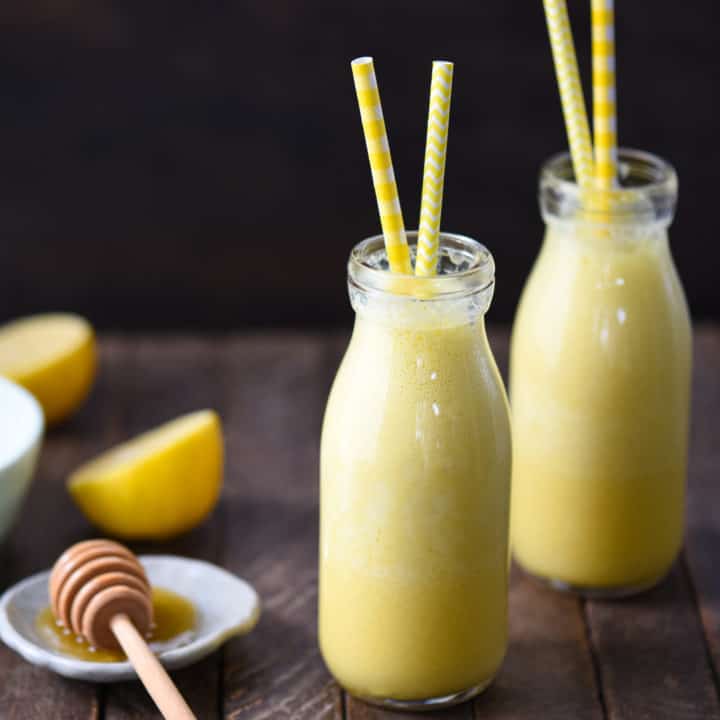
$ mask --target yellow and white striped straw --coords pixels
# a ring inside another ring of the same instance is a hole
[[[598,188],[607,191],[616,185],[618,174],[616,104],[615,61],[614,20],[613,0],[592,0],[592,46],[593,90],[593,120],[595,155],[595,177]]]
[[[374,186],[390,269],[395,273],[412,274],[412,268],[389,146],[372,57],[363,57],[353,60],[351,64]]]
[[[593,158],[590,132],[569,19],[565,0],[544,0],[545,12],[564,117],[575,175],[579,185],[584,188],[591,188],[593,181]]]
[[[432,70],[424,166],[417,253],[415,271],[417,276],[432,276],[437,273],[438,248],[446,159],[453,72],[453,63],[445,61],[433,61]]]

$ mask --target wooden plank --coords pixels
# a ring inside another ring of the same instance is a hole
[[[705,633],[708,654],[712,667],[716,688],[720,694],[720,573],[718,573],[717,560],[720,556],[720,485],[717,480],[720,469],[720,444],[717,439],[720,426],[720,326],[708,326],[697,331],[695,346],[695,368],[693,392],[693,426],[691,439],[690,488],[688,507],[688,529],[686,545],[686,556],[692,585]]]
[[[113,380],[116,371],[128,361],[128,350],[125,345],[111,342],[101,344],[100,370],[96,385],[86,406],[65,424],[47,431],[37,473],[19,523],[2,549],[2,561],[0,565],[0,585],[2,589],[21,578],[49,567],[65,547],[88,536],[89,530],[87,523],[72,503],[65,489],[65,478],[80,463],[101,449],[112,430],[113,418],[108,408],[122,408],[123,391]],[[99,718],[99,706],[96,689],[93,685],[66,680],[27,663],[4,646],[0,646],[0,715],[7,720],[58,716],[58,709],[62,707],[62,716],[74,719]]]
[[[475,701],[476,716],[489,720],[534,720],[538,718],[581,718],[589,720],[601,720],[603,716],[580,600],[573,596],[556,592],[514,567],[511,577],[510,598],[510,642],[507,657],[496,681],[486,692]]]
[[[216,652],[210,657],[191,667],[172,672],[171,676],[182,694],[198,718],[203,720],[218,716],[218,678],[219,656]],[[101,717],[107,720],[153,719],[162,720],[163,716],[155,707],[144,688],[137,681],[108,685],[105,689],[104,713]]]
[[[257,585],[266,604],[261,624],[251,636],[231,642],[221,676],[218,655],[176,676],[201,718],[214,716],[219,712],[215,689],[225,686],[220,709],[227,718],[340,718],[343,714],[342,695],[321,663],[314,632],[316,607],[317,445],[324,400],[345,341],[287,335],[220,341],[181,339],[135,342],[115,338],[103,342],[102,373],[91,402],[71,423],[50,433],[24,515],[43,528],[42,542],[30,526],[20,525],[3,550],[0,587],[50,564],[64,546],[91,533],[61,488],[63,478],[78,463],[117,440],[187,410],[213,403],[224,415],[228,453],[227,481],[220,512],[206,525],[169,546],[136,546],[136,550],[167,551],[210,558],[221,553],[225,564]],[[720,407],[720,331],[707,327],[697,337],[687,556],[689,579],[681,565],[661,587],[641,597],[617,603],[588,603],[586,608],[603,688],[597,689],[579,600],[552,592],[515,570],[511,585],[511,638],[508,656],[496,683],[474,703],[477,717],[519,720],[532,717],[603,717],[600,693],[610,719],[645,717],[679,720],[720,717],[708,654],[718,663],[720,643],[720,591],[713,565],[719,549],[716,476],[720,458],[715,439]],[[0,715],[4,718],[51,717],[61,708],[65,718],[99,718],[99,706],[93,686],[65,681],[26,663],[0,647]],[[107,689],[107,718],[159,717],[137,683]],[[385,719],[405,717],[347,698],[347,717]],[[501,368],[506,366],[507,333],[494,331],[490,337]],[[435,715],[439,718],[472,718],[470,703]],[[693,603],[698,600],[706,641]],[[52,523],[60,513],[64,523]]]
[[[710,720],[720,718],[720,709],[708,664],[696,610],[690,594],[686,577],[680,565],[676,566],[668,578],[656,588],[639,596],[618,602],[588,602],[587,607],[592,639],[598,658],[605,702],[610,720],[621,720],[646,717],[655,720]]]
[[[338,363],[337,347],[322,338],[277,335],[234,340],[228,346],[232,370],[225,382],[229,405],[227,518],[223,558],[225,567],[250,580],[259,591],[265,607],[258,627],[249,636],[232,641],[226,648],[224,675],[224,715],[229,718],[316,720],[342,717],[342,695],[321,662],[316,635],[317,569],[317,524],[318,450],[321,420],[327,392]]]
[[[126,410],[120,421],[122,426],[118,433],[124,439],[185,413],[204,408],[215,408],[223,418],[225,413],[224,390],[222,383],[223,365],[222,344],[219,340],[175,337],[156,340],[145,338],[129,339],[125,342],[134,346],[133,362],[118,368],[115,379],[126,391]],[[199,719],[218,715],[220,654],[215,652],[211,657],[192,667],[173,673],[173,679]],[[222,509],[218,508],[209,519],[198,528],[174,540],[163,543],[133,543],[132,548],[139,553],[165,553],[189,556],[216,562],[220,551]],[[108,686],[105,697],[105,720],[127,720],[162,717],[140,683],[136,681]]]
[[[720,705],[695,602],[693,581],[700,594],[706,628],[717,650],[718,582],[710,557],[716,557],[720,547],[717,505],[720,493],[711,487],[716,481],[719,455],[715,448],[720,414],[720,382],[717,375],[720,365],[720,339],[715,331],[701,331],[697,337],[694,378],[693,436],[689,509],[690,525],[688,548],[694,580],[690,581],[682,558],[667,580],[650,592],[621,602],[590,602],[587,607],[592,637],[598,657],[608,715],[611,720],[644,717],[660,720],[694,720],[720,718]],[[713,466],[715,477],[710,477]]]

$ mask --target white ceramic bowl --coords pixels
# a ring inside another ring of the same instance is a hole
[[[180,644],[156,651],[160,662],[168,669],[181,668],[196,662],[208,655],[230,638],[250,631],[258,621],[260,613],[260,603],[257,593],[247,582],[223,569],[207,562],[182,557],[161,555],[147,555],[139,558],[145,569],[152,585],[174,591],[192,602],[197,612],[197,626]],[[28,578],[7,590],[0,600],[0,639],[30,662],[67,677],[95,682],[117,682],[137,677],[129,662],[93,662],[78,660],[53,648],[36,626],[37,615],[49,605],[48,582],[50,570]]]
[[[0,376],[0,542],[7,536],[15,520],[31,482],[40,448],[44,426],[44,417],[40,405],[30,393],[20,386]]]

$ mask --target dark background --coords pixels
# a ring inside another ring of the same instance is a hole
[[[106,0],[2,0],[0,7],[0,320],[31,312],[62,308],[83,313],[102,328],[235,328],[250,325],[320,325],[349,322],[351,315],[345,292],[345,260],[352,245],[379,228],[349,64],[355,55],[374,55],[407,227],[417,224],[431,59],[446,58],[456,62],[443,228],[471,235],[489,246],[497,261],[497,288],[490,320],[509,321],[543,232],[536,204],[536,173],[543,159],[566,146],[541,0],[363,2],[252,0],[244,2],[110,2]],[[720,121],[714,86],[719,69],[717,0],[617,0],[617,25],[620,143],[656,152],[678,167],[681,202],[671,238],[675,257],[696,319],[720,318],[718,281]],[[586,86],[589,75],[589,0],[568,0]]]

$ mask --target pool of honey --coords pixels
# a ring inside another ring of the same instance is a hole
[[[151,648],[156,652],[185,644],[192,639],[197,620],[195,608],[189,600],[171,591],[161,588],[153,588],[152,594],[154,613],[154,624],[148,639]],[[57,623],[49,607],[40,612],[36,620],[36,626],[40,635],[51,649],[79,660],[98,662],[121,662],[127,659],[122,651],[106,650],[93,648]]]

